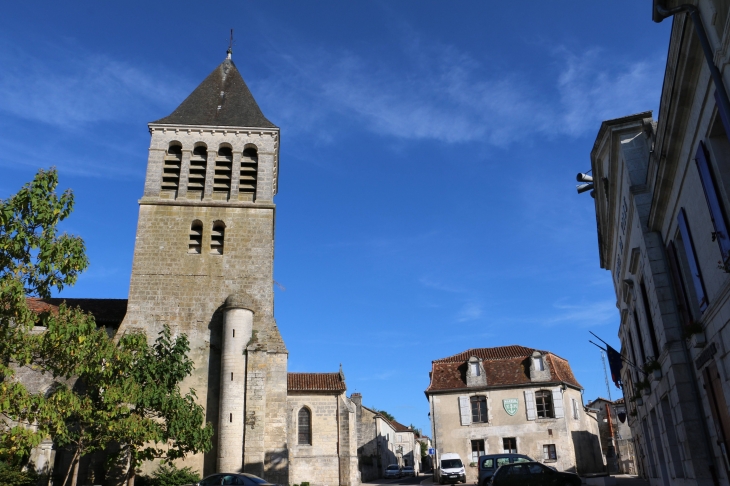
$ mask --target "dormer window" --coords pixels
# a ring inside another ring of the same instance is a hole
[[[232,154],[232,149],[229,147],[221,147],[218,152],[215,162],[215,167],[213,192],[223,198],[227,199],[230,189],[231,184],[232,164],[233,157]]]
[[[164,191],[170,191],[177,192],[179,185],[180,173],[182,157],[182,147],[176,143],[172,143],[168,149],[164,158],[162,181],[161,189]]]
[[[222,255],[224,251],[225,223],[218,221],[213,224],[213,228],[211,234],[211,254],[218,255]]]
[[[533,367],[535,371],[543,371],[545,370],[543,358],[542,356],[537,356],[532,358],[533,360]]]
[[[477,362],[472,362],[471,364],[470,362],[471,371],[471,375],[474,376],[479,376],[480,374],[480,370],[479,363]]]
[[[188,188],[188,193],[193,193],[200,197],[204,191],[207,166],[207,148],[204,146],[198,146],[194,148],[190,161]]]
[[[257,150],[254,148],[246,148],[243,152],[241,160],[239,180],[239,200],[254,201],[255,197],[257,182],[258,159]]]

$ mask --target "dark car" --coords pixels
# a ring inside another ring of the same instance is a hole
[[[492,477],[491,486],[581,486],[581,480],[579,476],[573,473],[559,472],[539,462],[525,462],[523,463],[515,463],[501,466]]]
[[[253,475],[245,473],[232,473],[228,474],[224,473],[219,473],[208,476],[197,483],[195,483],[195,486],[214,486],[225,485],[248,486],[278,486],[263,479]]]
[[[533,459],[525,455],[513,453],[504,453],[500,454],[481,455],[478,460],[478,484],[481,486],[486,486],[497,469],[501,466],[513,463],[528,462],[535,462]]]

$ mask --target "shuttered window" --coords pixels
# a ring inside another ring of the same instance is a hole
[[[694,246],[686,214],[683,207],[681,208],[678,217],[678,225],[682,240],[687,263],[690,273],[696,297],[700,312],[704,312],[708,308],[708,303],[704,284]]]
[[[677,299],[676,298],[679,315],[684,326],[688,326],[693,322],[690,304],[688,298],[685,284],[680,269],[680,264],[678,258],[678,254],[674,242],[671,240],[667,246],[667,251],[668,259],[673,286]]]
[[[298,444],[303,445],[312,445],[311,434],[311,414],[310,410],[305,407],[300,409],[298,416]]]
[[[232,164],[233,158],[232,153],[232,149],[228,147],[221,147],[218,151],[215,162],[213,192],[228,195],[231,187]]]
[[[719,99],[719,95],[717,91],[715,91],[714,95],[716,103],[723,127],[726,134],[730,140],[730,113],[726,113],[722,106]],[[724,20],[721,25],[724,27]],[[722,2],[719,3],[722,4]]]
[[[458,399],[461,425],[470,425],[472,416],[471,414],[470,401],[468,396],[459,396]]]
[[[161,188],[164,190],[177,191],[179,184],[182,155],[182,149],[180,145],[171,145],[168,150],[164,158],[163,173],[162,184]]]
[[[255,197],[257,182],[258,157],[256,149],[252,148],[247,148],[243,153],[240,166],[239,193],[239,199],[254,201]]]
[[[204,146],[198,146],[194,148],[190,161],[189,171],[188,192],[200,191],[201,196],[204,189],[206,176],[207,164],[207,148]]]
[[[536,420],[535,401],[535,396],[534,392],[529,390],[525,390],[524,392],[526,412],[528,420]]]
[[[714,229],[713,240],[717,241],[721,251],[723,262],[727,262],[730,257],[730,236],[727,229],[727,220],[720,199],[712,169],[709,162],[709,155],[706,147],[703,142],[700,142],[695,159],[713,224]]]
[[[225,223],[218,221],[213,224],[211,235],[211,254],[220,255],[224,254],[225,227]]]
[[[191,225],[189,236],[189,244],[188,253],[195,254],[200,254],[202,246],[202,236],[203,226],[200,221],[196,220]]]
[[[552,390],[553,412],[553,418],[564,418],[564,413],[563,396],[560,388],[555,388]]]

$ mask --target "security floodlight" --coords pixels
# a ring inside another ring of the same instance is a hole
[[[585,173],[578,173],[575,179],[579,182],[592,183],[594,180],[592,176]]]
[[[587,184],[581,184],[576,186],[576,187],[578,194],[580,194],[593,189],[594,188],[594,184],[590,183],[585,183]]]

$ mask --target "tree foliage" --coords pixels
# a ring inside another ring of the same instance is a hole
[[[207,451],[211,448],[212,426],[204,424],[203,408],[196,403],[194,391],[183,394],[179,384],[193,371],[193,363],[187,356],[189,345],[186,335],[173,336],[169,328],[165,328],[151,347],[143,333],[128,333],[115,341],[96,325],[93,316],[63,304],[56,310],[38,314],[29,310],[26,296],[49,297],[52,289],[61,290],[75,281],[88,264],[81,238],[58,233],[57,225],[70,214],[73,207],[73,195],[69,190],[59,197],[54,193],[58,182],[56,170],[39,172],[18,194],[0,202],[0,420],[0,455],[0,459],[16,465],[24,462],[32,448],[49,436],[57,446],[74,450],[72,485],[76,482],[78,460],[84,455],[118,444],[129,459],[133,477],[134,467],[143,461],[155,458],[176,459],[190,452]],[[53,387],[43,393],[31,393],[13,373],[23,366],[53,378]],[[42,332],[32,330],[37,324],[44,328]]]
[[[177,468],[174,464],[161,464],[151,477],[140,476],[137,486],[181,486],[191,484],[195,484],[201,480],[201,476],[189,467],[185,467],[181,469]]]

